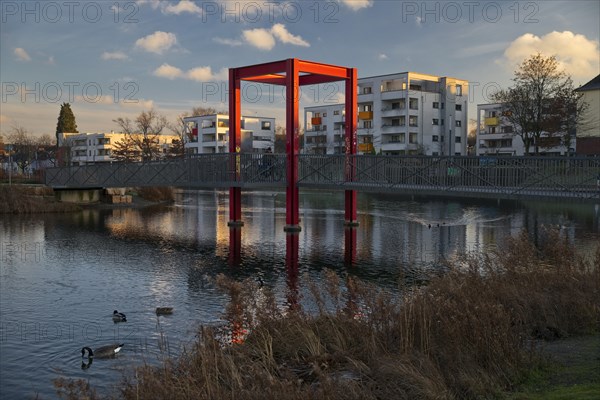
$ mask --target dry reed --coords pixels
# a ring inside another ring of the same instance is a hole
[[[396,292],[387,291],[349,277],[343,283],[334,272],[326,271],[320,285],[305,278],[313,298],[314,312],[302,309],[284,310],[276,306],[274,294],[265,287],[259,300],[257,285],[250,281],[236,282],[222,276],[217,279],[218,286],[229,295],[230,301],[225,311],[226,329],[203,328],[193,349],[178,359],[165,362],[161,368],[145,366],[125,378],[121,396],[126,399],[393,399],[462,399],[489,398],[508,388],[539,360],[531,354],[531,344],[540,339],[550,340],[568,335],[597,332],[600,324],[600,247],[586,259],[576,256],[572,246],[555,230],[547,230],[536,246],[525,233],[508,240],[498,250],[480,257],[466,256],[441,276],[433,277],[424,287],[402,287]],[[69,387],[63,383],[61,387],[66,397]]]

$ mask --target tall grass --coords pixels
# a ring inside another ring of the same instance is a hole
[[[40,213],[67,212],[71,212],[80,210],[79,206],[73,204],[61,203],[55,200],[52,188],[36,186],[34,187],[22,185],[0,185],[0,214],[5,213],[17,214]]]
[[[537,362],[535,345],[541,339],[553,339],[569,335],[597,332],[600,325],[600,246],[586,258],[578,257],[569,243],[554,230],[548,230],[536,247],[525,233],[506,241],[498,250],[480,257],[467,256],[450,266],[446,274],[432,278],[425,287],[406,287],[390,292],[349,277],[342,282],[334,272],[326,272],[319,284],[305,278],[315,308],[310,312],[300,307],[285,309],[277,307],[274,294],[267,288],[259,289],[253,281],[236,282],[220,276],[216,282],[231,298],[224,315],[229,331],[204,327],[193,348],[180,358],[165,362],[160,368],[144,366],[125,377],[121,397],[128,399],[460,399],[489,398],[508,388]],[[62,395],[69,396],[68,385],[62,382]],[[81,391],[84,385],[71,386]]]

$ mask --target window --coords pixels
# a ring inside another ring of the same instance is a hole
[[[364,105],[363,111],[368,112],[372,111],[372,105]]]
[[[400,126],[400,120],[399,118],[395,118],[391,120],[391,125],[394,126]]]
[[[418,135],[416,132],[413,132],[409,133],[409,143],[411,144],[415,144],[417,143]]]
[[[321,116],[321,114],[319,113],[314,113],[313,117],[317,118]]]
[[[461,127],[462,125],[462,121],[460,120],[456,120],[455,122],[455,126],[457,127]]]
[[[441,126],[444,126],[444,119],[441,119]]]
[[[418,126],[418,117],[416,116],[409,116],[409,126],[414,127]]]
[[[456,85],[456,95],[458,96],[462,96],[462,85]]]
[[[455,143],[461,143],[461,138],[462,137],[459,136],[455,137]]]
[[[422,86],[417,84],[410,84],[409,89],[415,91],[420,91],[422,90]]]
[[[327,130],[327,125],[323,125],[322,130],[325,131]]]
[[[433,125],[439,125],[439,119],[433,119],[432,122]]]
[[[492,134],[496,133],[496,127],[490,127],[490,132],[488,132]]]
[[[323,114],[323,117],[327,117],[327,113],[325,111]]]
[[[390,135],[390,139],[389,142],[392,143],[399,143],[400,141],[400,136],[398,135],[392,135],[391,137]]]
[[[437,156],[440,154],[437,152],[432,152],[432,156]]]
[[[339,110],[334,110],[333,115],[339,115]]]
[[[513,133],[513,126],[502,126],[502,133]]]
[[[458,111],[462,111],[462,105],[458,104],[455,105],[455,110]]]
[[[363,128],[368,129],[372,128],[372,121],[370,120],[368,120],[363,122]]]
[[[490,117],[495,117],[497,116],[496,111],[491,111],[490,113]]]
[[[431,106],[435,109],[439,109],[439,102],[433,102],[433,106]]]
[[[441,105],[441,109],[444,109],[445,107],[445,103],[442,102]]]
[[[432,141],[434,142],[438,142],[439,140],[439,139],[438,135],[433,135],[432,137]]]
[[[261,126],[261,130],[270,130],[271,128],[271,121],[262,121]]]
[[[372,88],[368,86],[364,87],[363,88],[363,89],[362,93],[365,94],[371,94],[372,92]]]
[[[409,101],[409,109],[414,110],[418,110],[418,99],[416,98],[410,98]]]

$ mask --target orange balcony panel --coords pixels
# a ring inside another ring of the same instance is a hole
[[[359,143],[358,146],[358,150],[361,152],[372,152],[373,150],[373,144],[371,143]]]
[[[359,119],[362,120],[372,120],[373,118],[373,112],[371,111],[363,111],[359,112]]]
[[[315,117],[311,118],[311,124],[314,125],[321,125],[321,117]]]
[[[485,118],[485,125],[488,126],[498,126],[499,124],[499,118],[497,117],[488,117],[490,118]]]

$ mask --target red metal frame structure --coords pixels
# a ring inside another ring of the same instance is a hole
[[[357,120],[357,69],[301,60],[294,58],[274,62],[229,69],[229,153],[239,152],[241,141],[241,80],[286,86],[286,143],[287,165],[286,214],[286,231],[292,232],[300,230],[299,221],[299,192],[298,187],[299,115],[300,86],[326,83],[345,80],[345,87],[346,155],[356,154],[357,144],[356,130]],[[230,188],[230,226],[241,226],[241,188]],[[356,226],[356,192],[348,189],[345,193],[345,220],[347,225]],[[351,181],[355,173],[349,159],[346,171],[346,178]]]

